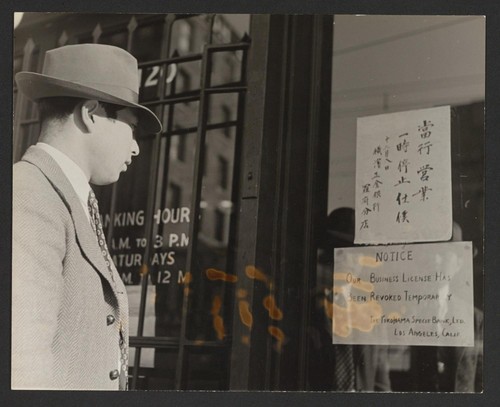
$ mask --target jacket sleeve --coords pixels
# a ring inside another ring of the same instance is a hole
[[[64,206],[54,198],[56,193],[46,179],[38,176],[38,181],[23,181],[27,177],[34,177],[31,170],[21,178],[14,167],[13,204],[13,221],[12,298],[12,389],[26,388],[40,389],[53,387],[54,360],[53,350],[63,289],[62,278],[65,247]]]

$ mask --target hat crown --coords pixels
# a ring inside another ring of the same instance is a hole
[[[96,86],[103,85],[107,88],[115,88],[118,93],[125,91],[134,94],[135,102],[138,98],[139,88],[138,66],[136,58],[123,49],[114,46],[99,44],[80,44],[60,47],[46,52],[42,74],[49,76],[81,84]]]
[[[156,133],[162,130],[161,123],[157,116],[148,108],[138,103],[140,81],[137,59],[123,49],[114,46],[99,44],[79,44],[60,47],[46,52],[42,73],[22,71],[16,74],[16,82],[20,91],[30,99],[36,101],[43,98],[58,97],[70,97],[88,99],[94,99],[104,102],[136,109],[139,116],[139,126],[149,132]]]

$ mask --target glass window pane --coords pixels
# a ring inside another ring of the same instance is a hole
[[[159,20],[152,23],[141,25],[134,30],[133,35],[132,48],[131,53],[141,62],[156,60],[160,58],[160,54],[163,35],[164,19],[160,18]]]
[[[180,103],[175,104],[171,109],[173,113],[173,120],[172,118],[173,127],[179,130],[196,129],[198,125],[198,115],[199,101],[192,101],[194,102]],[[170,114],[170,109],[166,109],[166,114]]]
[[[119,47],[123,49],[127,49],[128,33],[126,30],[122,30],[115,32],[103,33],[99,39],[99,43],[104,44],[111,45]]]
[[[154,336],[162,336],[177,337],[180,333],[184,282],[186,278],[186,262],[187,250],[190,243],[189,227],[192,220],[192,206],[191,199],[194,165],[194,156],[187,154],[184,161],[171,159],[167,160],[172,151],[168,152],[167,147],[170,140],[164,137],[161,143],[160,172],[157,208],[155,212],[156,234],[156,243],[151,266],[151,283],[154,287],[153,300],[147,304],[155,318],[155,325],[154,332],[148,333]],[[185,134],[181,136],[188,152],[195,149],[195,134]]]
[[[228,249],[231,243],[231,222],[234,209],[232,194],[234,151],[235,143],[231,142],[218,130],[214,130],[207,133],[206,144],[206,156],[211,159],[207,161],[206,173],[203,179],[201,198],[201,215],[195,266],[197,274],[192,282],[188,318],[188,330],[187,335],[189,339],[204,341],[222,341],[228,336],[230,301],[235,279]],[[218,154],[220,159],[224,160],[224,174],[221,176],[221,168],[218,159],[214,159],[213,154]],[[226,188],[221,187],[221,177],[225,178]]]
[[[165,88],[165,94],[169,96],[176,94],[182,94],[186,92],[193,92],[200,89],[201,60],[194,60],[196,61],[179,62],[173,65],[169,65],[168,70],[167,85]]]
[[[22,70],[23,55],[20,55],[13,58],[13,74],[15,77],[15,74]]]
[[[207,350],[203,349],[189,348],[186,357],[187,361],[186,372],[186,390],[226,390],[228,385],[227,363],[227,359],[223,349],[213,349]],[[214,366],[219,367],[214,369]]]
[[[163,74],[163,67],[159,65],[152,65],[154,66],[141,67],[139,68],[140,84],[140,102],[146,102],[156,100],[159,98],[158,91],[161,78]]]
[[[211,57],[213,66],[211,80],[211,85],[214,86],[227,85],[241,80],[241,65],[242,51],[220,51],[211,54]]]
[[[177,351],[168,349],[141,348],[141,354],[139,372],[137,379],[137,385],[136,390],[164,390],[175,389],[175,373],[177,357]],[[129,359],[133,364],[135,356],[136,348],[130,348]],[[129,369],[129,374],[132,374],[133,369]],[[133,379],[129,377],[129,383]]]
[[[177,20],[174,24],[174,33],[177,33],[177,38],[173,37],[174,41],[171,45],[178,48],[184,46],[182,42],[187,40],[181,36],[187,37],[187,24],[190,28],[189,43],[189,47],[185,53],[201,53],[205,44],[209,43],[211,16],[209,15],[197,15]],[[179,48],[178,50],[180,54],[184,54]]]
[[[171,47],[175,50],[181,55],[189,54],[192,50],[192,27],[189,21],[184,19],[180,19],[175,22],[173,26]]]
[[[30,64],[28,70],[29,71],[33,72],[37,72],[39,71],[40,61],[40,51],[39,47],[36,47],[33,51],[30,57]]]
[[[239,42],[245,33],[249,34],[250,22],[250,15],[244,14],[219,14],[215,16],[213,31],[213,42],[216,44],[221,43],[219,44],[235,43]]]
[[[332,318],[339,309],[353,309],[363,302],[363,295],[350,297],[342,304],[338,299],[343,295],[333,283],[334,261],[334,248],[350,247],[365,250],[371,246],[353,242],[358,230],[355,226],[355,218],[362,215],[356,193],[360,145],[359,119],[363,117],[450,105],[451,179],[447,180],[452,190],[452,214],[454,224],[452,241],[473,241],[474,300],[467,305],[471,325],[477,325],[482,307],[482,287],[483,185],[480,179],[469,174],[482,176],[484,132],[484,17],[432,16],[359,16],[337,15],[335,19],[332,94],[328,212],[325,216],[325,231],[318,252],[314,312],[311,316],[311,332],[315,332],[311,353],[311,384],[318,389],[335,389],[336,372],[330,368],[340,346],[332,346]],[[365,353],[387,355],[371,367],[356,365],[357,372],[374,378],[383,374],[392,391],[459,391],[460,347],[441,346],[444,342],[435,341],[435,346],[378,346],[358,345],[353,348]],[[422,265],[422,269],[447,271],[444,251],[430,264]],[[406,303],[401,312],[405,317],[422,317],[428,308],[421,304],[417,312],[409,310],[410,305]],[[480,378],[480,372],[468,367],[465,376]],[[449,311],[448,307],[436,306],[436,316]],[[382,265],[372,272],[382,276],[388,266]],[[475,330],[475,342],[482,342],[481,328]],[[410,273],[408,265],[401,264],[401,273]],[[410,327],[397,326],[406,336]],[[417,237],[408,243],[418,247],[419,243]],[[372,292],[383,289],[374,282]],[[429,325],[430,330],[438,329],[438,323]],[[388,313],[388,304],[384,303],[383,313]],[[375,390],[366,384],[361,390]],[[395,291],[404,289],[401,284],[394,287]],[[450,285],[443,285],[441,292],[448,290]],[[389,344],[396,345],[393,340],[388,339]],[[473,383],[468,391],[475,391]],[[326,375],[315,374],[319,370]]]
[[[185,161],[186,157],[186,150],[187,140],[185,135],[172,135],[170,138],[170,158],[173,160]]]
[[[165,23],[163,18],[159,18],[158,20],[151,23],[141,25],[136,28],[133,32],[132,48],[131,52],[137,59],[139,63],[140,91],[140,100],[143,102],[155,100],[159,98],[159,89],[160,81],[163,75],[164,65],[158,65],[142,67],[140,63],[161,59],[162,41],[166,40],[163,35],[163,32]],[[169,81],[167,73],[167,82]]]
[[[224,93],[222,94],[218,94],[210,95],[209,100],[209,110],[208,123],[211,125],[216,125],[221,128],[223,132],[231,132],[231,128],[233,125],[229,122],[236,121],[238,109],[238,93]]]

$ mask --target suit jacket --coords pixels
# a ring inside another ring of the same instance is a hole
[[[93,230],[75,191],[57,164],[46,152],[34,146],[29,148],[22,160],[14,165],[13,176],[13,241],[12,286],[12,389],[80,389],[119,390],[119,379],[115,377],[119,369],[120,349],[119,344],[121,327],[128,351],[128,304],[126,290],[116,270],[113,265],[114,281],[101,253]]]

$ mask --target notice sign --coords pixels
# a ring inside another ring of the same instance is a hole
[[[447,240],[451,238],[452,222],[450,124],[450,107],[446,106],[435,108],[388,114],[359,118],[357,122],[356,183],[355,203],[356,217],[355,243],[370,244],[404,243]]]
[[[378,246],[334,249],[334,296],[331,310],[333,331],[333,343],[340,344],[464,346],[474,346],[472,247],[472,242],[451,242],[433,244]]]

